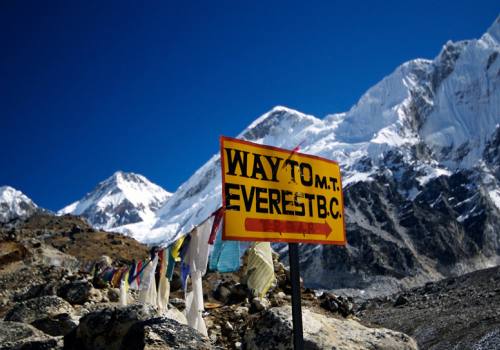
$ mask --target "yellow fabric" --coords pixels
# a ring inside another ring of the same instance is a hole
[[[247,264],[247,285],[256,297],[264,297],[267,292],[276,279],[274,274],[274,270],[271,247],[269,242],[256,242],[249,250]]]
[[[174,243],[171,250],[171,254],[175,261],[180,261],[180,256],[179,258],[180,250],[185,239],[185,236],[182,236]]]
[[[115,288],[119,287],[120,285],[121,278],[123,274],[123,268],[117,270],[112,277],[110,285]]]

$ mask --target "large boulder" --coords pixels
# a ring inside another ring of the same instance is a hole
[[[166,350],[170,349],[199,350],[204,350],[213,349],[208,338],[204,337],[194,329],[166,317],[159,317],[136,323],[131,328],[123,340],[121,350]]]
[[[36,263],[47,266],[51,266],[62,267],[71,271],[77,271],[80,265],[79,261],[76,257],[64,253],[59,250],[49,246],[44,245],[36,249],[33,255]]]
[[[16,303],[13,308],[9,311],[5,317],[5,321],[11,321],[27,323],[31,323],[41,318],[56,316],[60,314],[71,314],[74,310],[72,306],[65,300],[57,296],[42,296],[42,297],[30,299],[22,302]]]
[[[117,350],[121,348],[123,338],[132,326],[138,322],[152,318],[156,316],[156,311],[153,307],[146,305],[135,304],[123,307],[117,306],[104,308],[87,314],[81,318],[78,327],[70,333],[66,335],[64,343],[65,349],[88,350],[98,350],[102,349]]]
[[[58,291],[58,295],[66,300],[72,304],[78,304],[82,305],[89,301],[100,301],[101,297],[100,292],[93,288],[93,285],[87,281],[83,280],[81,281],[72,281],[67,283],[60,287]]]
[[[30,350],[61,349],[62,347],[58,340],[45,334],[41,331],[30,325],[18,322],[0,321],[0,350]]]
[[[415,341],[405,334],[382,328],[369,328],[352,319],[339,319],[319,314],[306,308],[302,310],[304,341],[306,349],[343,349],[356,350],[367,349],[390,350],[407,350],[418,349]],[[292,318],[290,305],[268,309],[254,326],[246,331],[244,338],[246,349],[250,350],[255,349],[293,349],[292,336]]]
[[[20,302],[15,304],[13,308],[9,311],[5,317],[5,321],[12,321],[30,324],[43,331],[51,335],[57,336],[66,334],[76,327],[77,323],[72,317],[74,310],[70,304],[61,298],[56,296],[42,296],[44,297],[35,298]]]

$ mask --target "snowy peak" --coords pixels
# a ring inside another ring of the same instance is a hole
[[[374,181],[381,172],[386,172],[398,182],[406,184],[399,190],[409,200],[413,200],[422,187],[431,180],[442,175],[448,176],[460,169],[473,171],[484,163],[483,155],[487,146],[493,144],[493,133],[500,122],[500,50],[497,40],[500,23],[498,19],[481,39],[447,43],[434,59],[417,59],[404,63],[367,91],[349,111],[330,115],[322,119],[282,106],[277,106],[258,118],[240,133],[237,137],[254,142],[290,149],[300,145],[301,152],[336,160],[342,168],[343,183],[346,187],[361,181]],[[209,216],[221,203],[220,156],[216,154],[180,187],[169,201],[157,213],[157,219],[153,225],[145,225],[127,228],[137,237],[149,242],[174,239],[179,234],[186,233]]]
[[[500,45],[500,15],[499,15],[491,26],[482,38],[483,41],[489,42],[493,44],[494,45]]]
[[[159,186],[153,183],[143,176],[138,174],[116,171],[112,176],[98,184],[96,188],[79,201],[73,203],[59,211],[58,214],[67,214],[80,215],[86,218],[95,228],[110,229],[119,226],[152,219],[155,213],[160,207],[166,203],[171,194]]]
[[[2,186],[0,189],[0,223],[6,223],[18,219],[23,219],[28,217],[35,213],[38,209],[38,206],[29,198],[21,192],[9,186]]]

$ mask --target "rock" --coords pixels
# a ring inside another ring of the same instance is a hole
[[[240,303],[252,296],[246,285],[236,282],[232,280],[228,280],[218,284],[213,294],[214,298],[219,301],[225,304],[233,304]]]
[[[255,311],[259,312],[260,311],[266,310],[270,307],[270,303],[268,299],[255,297],[255,298],[252,299],[252,307]]]
[[[113,262],[111,258],[110,257],[106,255],[103,255],[98,259],[97,264],[100,269],[103,269],[107,267],[111,267]]]
[[[69,303],[82,305],[86,302],[90,301],[97,293],[93,291],[94,289],[91,283],[87,281],[74,281],[66,284],[59,288],[58,295],[68,301]]]
[[[10,263],[23,260],[29,253],[28,249],[22,244],[17,242],[0,242],[0,266],[4,266]]]
[[[235,284],[231,289],[231,293],[230,293],[228,302],[231,304],[234,304],[243,302],[250,297],[251,297],[251,293],[245,284]]]
[[[406,305],[409,301],[405,296],[401,295],[400,294],[394,303],[394,306],[399,306]]]
[[[224,330],[227,332],[233,332],[234,330],[234,326],[228,321],[227,320],[224,324]]]
[[[246,317],[249,313],[249,308],[244,306],[238,306],[234,311],[235,315],[239,317]]]
[[[231,293],[231,286],[229,282],[224,282],[219,284],[213,294],[214,298],[219,301],[224,303],[228,303],[229,297]]]
[[[369,328],[352,319],[341,320],[324,316],[305,308],[302,311],[305,349],[350,349],[355,350],[368,349],[391,350],[418,349],[415,341],[405,334],[382,328]],[[263,316],[255,323],[253,328],[246,330],[244,337],[244,349],[293,349],[292,338],[292,322],[290,305],[267,310]]]
[[[330,293],[325,292],[320,296],[319,300],[322,302],[320,302],[320,306],[329,311],[334,312],[338,312],[339,308],[339,303],[340,303],[336,296]]]
[[[329,311],[339,313],[343,316],[346,317],[354,313],[354,305],[352,299],[341,296],[337,296],[333,294],[328,292],[324,292],[319,298],[320,302],[320,306]]]
[[[91,302],[96,302],[94,303],[102,302],[103,300],[103,296],[100,290],[95,288],[92,288],[88,299]]]
[[[0,350],[15,350],[60,349],[62,348],[57,339],[49,336],[41,331],[30,325],[23,323],[16,322],[0,321]]]
[[[66,254],[62,252],[57,249],[47,246],[42,246],[44,247],[37,248],[34,256],[42,265],[62,267],[67,269],[71,271],[77,271],[80,265],[78,259],[73,256]]]
[[[73,349],[88,350],[93,349],[97,350],[102,349],[119,349],[122,345],[122,340],[132,326],[136,323],[156,316],[156,311],[152,306],[135,304],[123,307],[119,306],[112,307],[108,307],[88,313],[80,319],[80,323],[77,328],[65,336],[64,341],[65,345],[65,349]],[[130,346],[129,349],[134,349]]]
[[[5,321],[13,321],[17,322],[30,323],[43,318],[54,317],[61,314],[71,314],[74,310],[72,306],[65,300],[57,296],[42,296],[42,297],[30,299],[22,302],[16,303],[13,308],[9,311],[5,317]]]
[[[59,314],[59,315],[38,319],[31,323],[33,326],[47,334],[54,336],[66,335],[78,326],[78,322],[68,314]]]
[[[207,350],[212,348],[209,340],[193,329],[168,318],[160,317],[138,322],[132,326],[124,338],[120,349],[125,350],[134,349],[155,350],[180,349]]]
[[[182,287],[182,283],[181,276],[176,272],[174,272],[172,278],[172,279],[170,282],[170,288],[171,292],[174,292],[181,289]]]
[[[184,310],[185,308],[185,301],[183,299],[177,298],[171,298],[170,300],[170,304],[174,305],[172,306],[180,310]]]
[[[118,302],[120,298],[120,290],[117,288],[110,288],[108,291],[107,295],[110,302]]]
[[[342,316],[346,317],[354,313],[354,305],[352,301],[352,299],[340,296],[339,299],[340,301],[339,310]]]

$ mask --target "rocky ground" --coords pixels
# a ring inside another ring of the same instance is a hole
[[[147,256],[149,248],[128,237],[95,230],[79,217],[40,214],[18,224],[0,228],[0,349],[292,349],[291,291],[288,271],[275,255],[274,264],[277,282],[264,299],[253,298],[243,281],[242,272],[223,274],[209,271],[203,281],[205,308],[204,318],[208,331],[207,339],[186,325],[184,297],[177,270],[171,283],[171,298],[168,312],[160,315],[155,307],[136,304],[136,292],[130,291],[128,307],[119,306],[119,290],[105,284],[94,285],[90,272],[94,263],[103,260],[103,255],[109,256],[108,262],[119,266]],[[307,349],[417,349],[445,349],[500,349],[500,266],[425,285],[400,294],[355,303],[353,299],[302,288],[303,323],[305,344]]]
[[[168,312],[160,315],[154,307],[135,303],[136,293],[130,292],[128,307],[119,306],[119,290],[104,284],[93,285],[90,272],[94,262],[103,260],[103,254],[111,257],[112,264],[118,266],[146,256],[148,248],[127,237],[94,230],[85,221],[73,216],[58,217],[42,214],[8,227],[0,227],[0,349],[179,349],[292,349],[291,333],[290,282],[285,267],[275,259],[276,284],[264,299],[253,298],[238,273],[230,274],[208,273],[204,279],[205,319],[208,330],[208,339],[186,325],[186,320],[182,312],[185,306],[177,272],[171,284],[171,298]],[[416,344],[413,339],[402,333],[379,327],[373,328],[361,324],[354,315],[355,305],[351,299],[324,292],[320,297],[314,290],[303,289],[304,336],[307,349],[416,349]]]
[[[421,349],[482,349],[500,349],[500,266],[478,271],[454,278],[450,278],[434,283],[428,283],[423,287],[412,289],[406,292],[381,299],[373,299],[361,305],[357,313],[365,325],[385,327],[403,332],[413,337]]]

